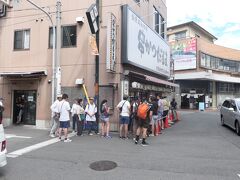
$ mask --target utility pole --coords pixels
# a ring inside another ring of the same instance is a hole
[[[29,0],[25,0],[28,2],[46,14],[50,20],[53,30],[53,44],[52,61],[52,104],[55,101],[56,97],[55,89],[57,88],[55,88],[56,80],[55,82],[56,78],[56,66],[55,68],[56,62],[56,55],[55,57],[56,51],[55,52],[56,48],[56,40],[55,42],[56,34],[56,30],[55,30],[53,22],[51,17],[49,13],[47,12],[42,8],[33,2],[34,1]]]
[[[99,100],[99,61],[100,52],[99,54],[99,55],[96,55],[95,62],[96,60],[95,65],[95,95],[97,99],[97,113],[98,111],[97,120],[97,125],[99,125],[99,103],[100,105]],[[99,16],[97,17],[97,21],[98,31],[96,33],[96,42],[99,53],[100,51],[99,46],[99,39],[100,23],[99,24],[100,16],[100,0],[96,0],[96,5]],[[99,131],[98,126],[97,127],[97,131]]]
[[[61,5],[61,0],[57,0],[56,11],[56,30],[57,34],[56,43],[57,41],[56,50],[56,70],[55,68],[56,72],[55,71],[56,75],[56,84],[55,88],[56,90],[56,94],[61,94],[61,75],[60,58],[61,42],[61,7],[62,3]]]

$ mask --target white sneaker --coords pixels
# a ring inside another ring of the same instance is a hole
[[[65,139],[64,142],[71,142],[73,140],[69,139]]]
[[[55,137],[57,137],[53,134],[48,135],[53,138]]]
[[[94,134],[90,133],[87,135],[91,136]]]
[[[155,135],[153,134],[149,134],[149,136],[153,137]]]

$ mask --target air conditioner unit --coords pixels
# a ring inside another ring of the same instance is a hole
[[[84,79],[82,78],[80,79],[76,79],[75,83],[76,85],[80,85],[84,84]]]
[[[8,6],[10,5],[10,0],[0,0],[0,2],[1,2]]]

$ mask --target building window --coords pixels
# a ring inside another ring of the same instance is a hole
[[[62,29],[62,47],[73,47],[77,45],[77,39],[76,28],[78,28],[74,25],[75,26],[63,26]]]
[[[156,8],[155,6],[154,8],[154,29],[163,39],[165,36],[165,21],[163,17]]]
[[[175,33],[175,40],[186,39],[186,31],[181,31],[183,32],[179,32]]]
[[[26,29],[28,30],[19,30],[14,32],[14,50],[19,50],[24,49],[22,50],[30,49],[30,29]]]

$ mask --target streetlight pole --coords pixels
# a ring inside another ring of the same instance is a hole
[[[61,74],[60,61],[60,57],[61,41],[61,0],[57,0],[57,4],[56,19],[57,38],[56,41],[57,41],[56,50],[56,94],[61,94]]]
[[[25,0],[40,10],[45,13],[50,20],[52,26],[53,32],[53,45],[52,60],[52,104],[55,100],[55,96],[56,96],[55,92],[55,88],[56,82],[55,84],[56,74],[56,61],[55,57],[56,47],[56,43],[55,39],[56,35],[56,31],[51,17],[49,13],[39,6],[32,1],[30,0]]]

